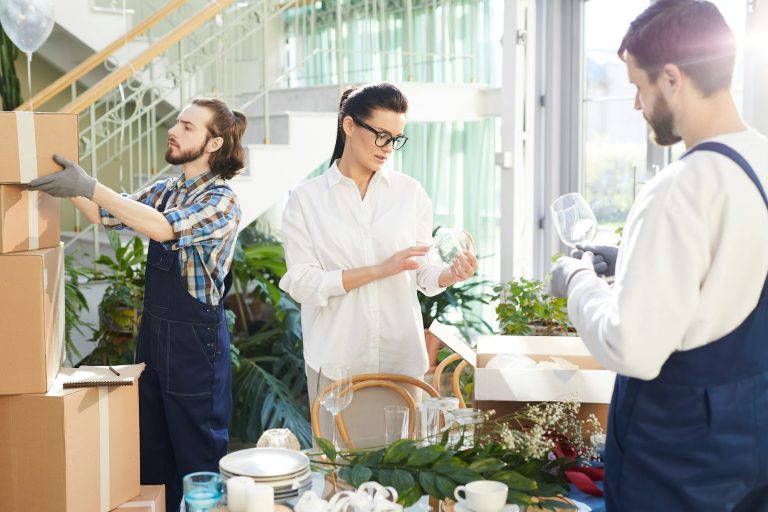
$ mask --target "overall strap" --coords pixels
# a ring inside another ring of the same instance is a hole
[[[768,197],[761,183],[753,169],[747,161],[737,152],[732,148],[724,144],[717,142],[704,142],[695,146],[686,152],[680,159],[684,158],[692,153],[698,151],[710,151],[718,153],[730,159],[740,167],[749,177],[758,189],[767,207],[768,207]]]
[[[173,188],[168,188],[164,193],[163,198],[160,204],[157,209],[161,213],[165,212],[167,203],[173,190]]]
[[[762,185],[756,174],[751,166],[744,157],[732,148],[724,144],[717,142],[704,142],[695,146],[686,152],[680,159],[684,158],[692,153],[698,151],[709,151],[718,153],[730,159],[742,169],[756,186],[767,208],[768,208],[768,198]],[[761,295],[763,301],[768,296],[768,278],[767,277]]]

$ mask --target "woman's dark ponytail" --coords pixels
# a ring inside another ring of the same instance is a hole
[[[343,121],[346,116],[352,116],[360,119],[364,119],[371,115],[371,111],[375,109],[389,110],[398,113],[406,113],[408,106],[407,100],[400,90],[395,86],[385,82],[367,85],[359,87],[350,87],[343,92],[340,100],[337,124],[337,137],[329,167],[342,156],[345,144],[345,134],[343,128]]]
[[[343,128],[343,118],[347,115],[344,107],[350,94],[358,88],[352,86],[344,91],[342,94],[339,105],[339,109],[337,119],[337,136],[335,144],[329,166],[332,166],[334,162],[342,156],[345,143],[345,136]]]

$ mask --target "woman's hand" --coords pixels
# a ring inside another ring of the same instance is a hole
[[[429,246],[413,246],[395,253],[386,260],[377,266],[379,271],[380,277],[383,278],[391,276],[407,270],[415,270],[420,267],[419,263],[411,259],[413,258],[425,256],[429,249]]]
[[[478,262],[475,256],[471,251],[465,250],[457,255],[451,264],[450,268],[442,272],[439,279],[439,287],[445,287],[450,286],[456,283],[467,279],[474,275],[478,267]]]

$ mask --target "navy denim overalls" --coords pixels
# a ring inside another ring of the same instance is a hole
[[[181,272],[178,250],[166,250],[161,243],[150,241],[147,260],[144,307],[138,343],[136,361],[147,363],[139,382],[141,484],[166,484],[166,511],[177,512],[182,498],[181,478],[186,474],[198,471],[218,471],[218,462],[227,452],[229,422],[232,402],[231,389],[230,345],[222,299],[218,306],[205,305],[190,295]],[[164,212],[170,193],[169,189],[158,210]],[[231,283],[231,273],[227,278],[226,294]]]
[[[658,511],[756,512],[768,510],[768,281],[765,283],[757,307],[735,330],[720,339],[699,348],[672,354],[656,378],[649,381],[617,376],[611,404],[606,451],[606,504],[609,512]],[[708,142],[693,147],[684,157],[695,151],[715,151],[735,161],[757,186],[768,208],[768,199],[754,171],[740,155],[724,144]]]

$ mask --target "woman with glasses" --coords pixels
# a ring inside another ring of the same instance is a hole
[[[401,150],[408,140],[404,133],[408,103],[401,91],[392,84],[379,83],[346,90],[340,100],[336,142],[329,168],[323,175],[307,181],[293,191],[284,212],[282,228],[288,270],[279,286],[301,304],[304,350],[311,406],[317,391],[318,372],[324,363],[347,363],[354,374],[373,373],[395,373],[421,378],[428,367],[421,312],[416,290],[429,296],[436,295],[449,286],[472,276],[477,268],[477,260],[471,252],[461,253],[448,269],[429,265],[424,257],[428,251],[432,233],[432,203],[421,185],[413,178],[386,168],[385,164],[395,150]],[[387,399],[396,403],[397,399],[385,394],[386,399],[357,397],[345,416],[351,435],[359,440],[358,431],[373,443],[383,431],[383,408]],[[329,422],[321,421],[323,434],[330,436],[332,426]]]

